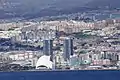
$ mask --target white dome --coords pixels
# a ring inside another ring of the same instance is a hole
[[[44,66],[48,68],[52,69],[52,61],[50,61],[50,56],[45,56],[45,55],[41,57],[40,57],[37,62],[36,67],[37,70],[39,66]]]

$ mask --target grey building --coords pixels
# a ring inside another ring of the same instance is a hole
[[[53,40],[44,40],[43,43],[43,51],[44,55],[51,56],[51,61],[53,61]]]
[[[63,54],[64,58],[65,61],[69,60],[71,54],[72,56],[73,54],[73,40],[71,39],[65,39],[64,44],[64,56]]]

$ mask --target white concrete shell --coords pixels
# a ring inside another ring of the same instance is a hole
[[[45,55],[41,57],[40,57],[37,62],[36,64],[36,68],[37,70],[39,66],[44,66],[50,69],[52,69],[52,61],[50,61],[50,56],[45,56]]]

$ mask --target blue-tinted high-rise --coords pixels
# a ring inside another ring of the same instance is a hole
[[[64,59],[65,61],[69,60],[71,54],[72,56],[73,54],[73,40],[71,39],[65,39],[64,42]]]
[[[43,51],[44,55],[51,56],[51,60],[52,60],[53,54],[53,48],[52,50],[53,46],[53,40],[44,40],[43,43]]]

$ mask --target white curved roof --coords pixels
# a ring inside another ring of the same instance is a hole
[[[50,56],[45,56],[45,55],[41,57],[38,59],[36,66],[36,68],[37,70],[39,66],[46,66],[48,68],[52,69],[52,61],[50,61]]]

